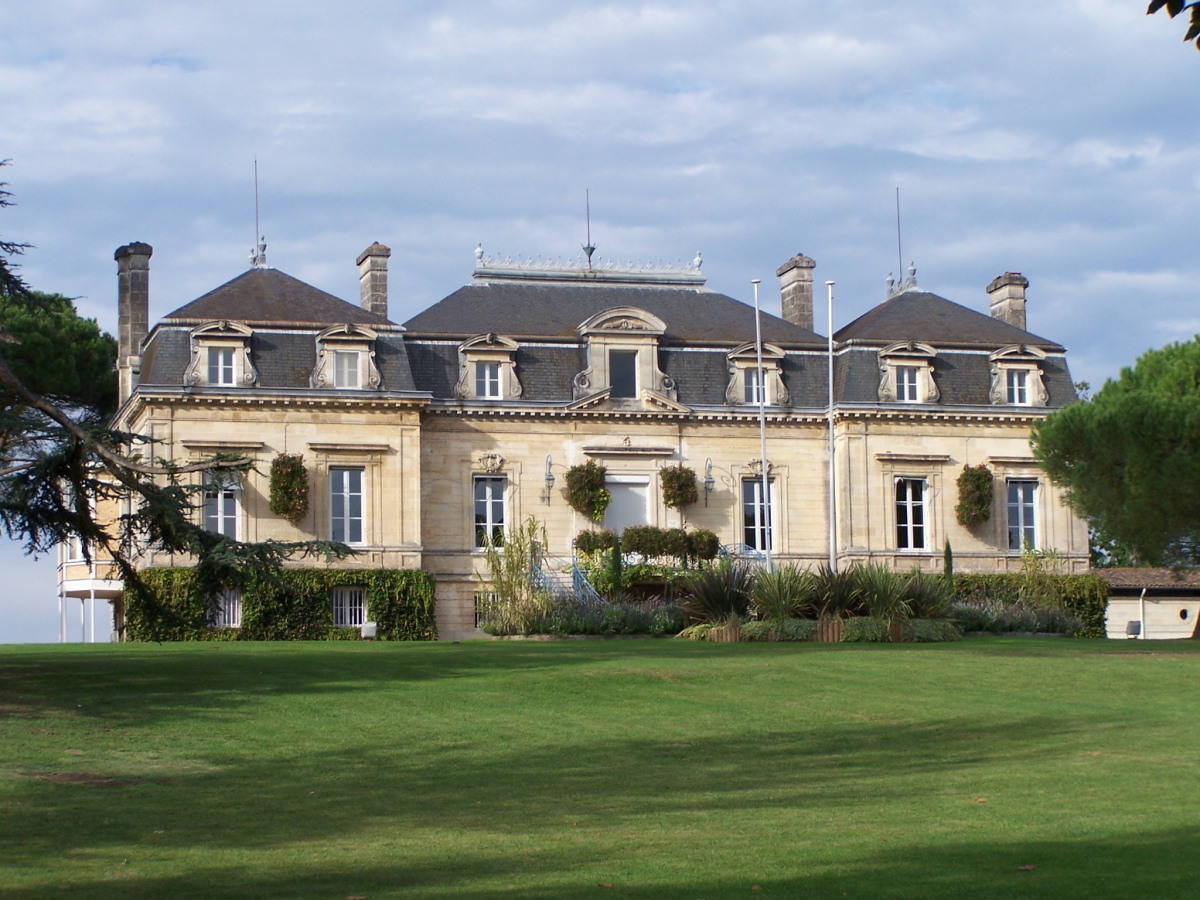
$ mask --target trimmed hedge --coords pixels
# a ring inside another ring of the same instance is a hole
[[[436,640],[434,580],[424,571],[395,569],[284,569],[273,579],[252,575],[242,590],[242,625],[238,629],[209,627],[207,601],[197,588],[194,570],[187,568],[158,568],[142,571],[142,578],[158,597],[165,610],[150,609],[134,591],[125,590],[126,634],[130,641],[237,640],[355,640],[360,636],[357,628],[334,628],[332,617],[332,590],[336,587],[362,587],[366,589],[367,620],[377,622],[377,637],[382,640]]]
[[[865,616],[854,616],[844,619],[840,642],[871,642],[890,643],[892,639],[890,623],[883,619]]]
[[[817,625],[816,620],[790,618],[781,620],[757,620],[744,623],[740,631],[740,640],[752,642],[766,641],[779,642],[812,641],[816,635]]]
[[[1108,584],[1101,577],[1094,575],[1047,575],[1039,577],[1039,583],[1048,590],[1049,599],[1061,602],[1065,609],[1080,619],[1083,627],[1076,637],[1102,638],[1106,636],[1105,617],[1109,593]],[[1022,589],[1028,586],[1027,576],[1016,573],[1001,574],[957,574],[953,576],[953,598],[957,601],[997,601],[1007,603],[1016,603],[1022,600]]]

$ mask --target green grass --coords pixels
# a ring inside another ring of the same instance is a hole
[[[197,644],[0,648],[0,898],[42,898],[539,898],[1008,898],[1195,897],[1200,889],[1200,644],[977,639],[953,645],[884,646],[705,644],[650,640],[441,644]]]

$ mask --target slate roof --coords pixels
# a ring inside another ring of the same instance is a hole
[[[389,325],[389,320],[354,304],[349,303],[273,268],[262,267],[249,270],[164,317],[164,322],[184,321],[194,323],[227,320],[242,322],[252,326],[269,324],[282,325],[329,325],[349,323],[370,326]]]
[[[854,340],[883,344],[901,341],[921,341],[935,345],[956,345],[986,347],[993,349],[1015,344],[1027,344],[1052,352],[1064,352],[1062,346],[993,317],[976,311],[926,291],[909,289],[875,307],[836,332],[835,339],[840,342]]]
[[[681,287],[528,283],[514,282],[477,282],[464,286],[403,324],[410,335],[461,338],[492,332],[524,340],[577,339],[577,328],[583,321],[606,309],[631,306],[661,317],[668,327],[662,341],[664,345],[686,343],[714,345],[738,345],[755,339],[754,308],[731,297],[705,289]],[[788,346],[824,346],[826,340],[813,332],[769,314],[762,314],[763,340]]]

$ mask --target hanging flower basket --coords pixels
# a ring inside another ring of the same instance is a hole
[[[696,503],[698,499],[697,477],[695,471],[680,464],[676,466],[663,467],[660,471],[660,481],[663,500],[667,507],[679,510]]]
[[[307,514],[309,507],[309,484],[308,473],[302,456],[281,453],[275,457],[270,467],[269,508],[273,514],[286,517],[293,525],[298,524]]]
[[[590,459],[588,462],[571,467],[566,474],[566,487],[563,493],[569,505],[577,512],[594,521],[601,521],[612,497],[605,484],[606,468]]]

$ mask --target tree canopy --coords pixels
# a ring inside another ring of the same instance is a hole
[[[1165,8],[1172,19],[1188,9],[1191,11],[1189,28],[1184,37],[1184,42],[1195,41],[1198,50],[1200,50],[1200,0],[1152,0],[1147,10],[1148,15],[1153,14]]]
[[[1067,500],[1075,511],[1088,519],[1101,537],[1131,551],[1138,561],[1150,565],[1188,565],[1200,563],[1200,337],[1146,353],[1089,400],[1069,405],[1037,425],[1032,437],[1035,454],[1051,479],[1065,489]]]

